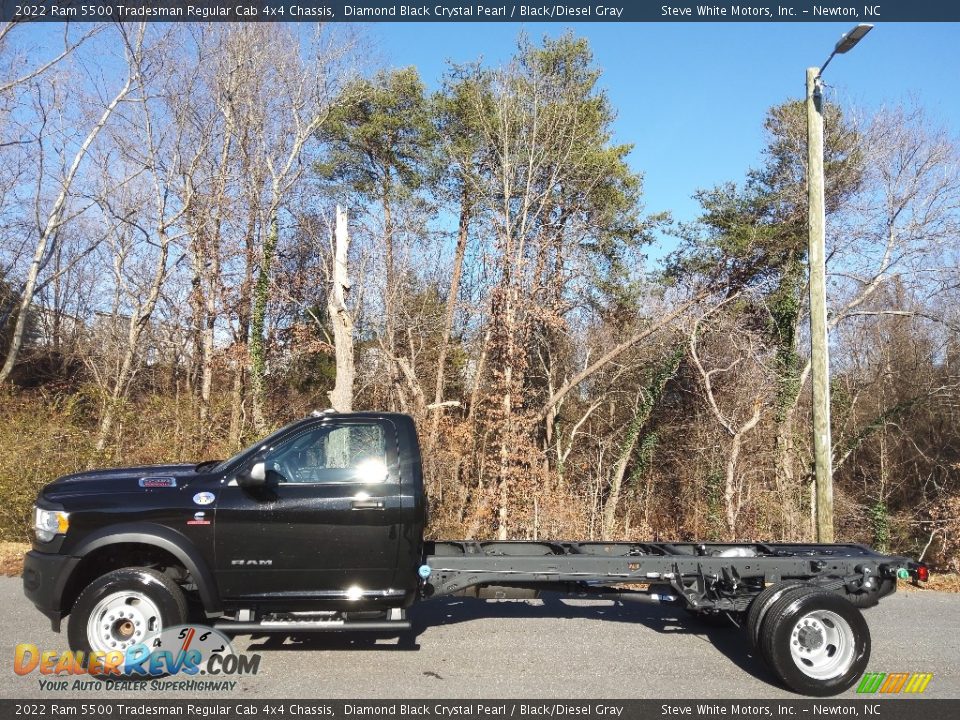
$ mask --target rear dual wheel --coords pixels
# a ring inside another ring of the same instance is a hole
[[[871,644],[869,629],[860,611],[841,595],[805,584],[784,589],[778,594],[771,592],[765,600],[766,607],[757,609],[752,627],[748,622],[748,630],[756,640],[755,646],[775,675],[791,690],[809,696],[832,696],[849,689],[865,671],[870,656]]]
[[[748,610],[746,620],[746,627],[752,648],[759,650],[760,628],[763,620],[771,607],[786,591],[806,587],[812,587],[808,584],[798,581],[788,581],[769,586],[757,595],[751,603]]]

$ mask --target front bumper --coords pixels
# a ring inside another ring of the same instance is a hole
[[[33,550],[25,554],[22,577],[24,592],[27,598],[45,615],[51,620],[51,627],[55,632],[59,632],[62,618],[64,614],[63,597],[67,583],[80,558],[64,555],[44,553]]]

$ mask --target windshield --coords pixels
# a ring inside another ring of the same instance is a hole
[[[271,447],[279,436],[303,421],[299,420],[282,427],[267,437],[257,441],[239,452],[230,458],[221,462],[211,470],[212,473],[221,472],[226,470],[235,463],[240,461],[244,456],[257,450],[263,448]]]

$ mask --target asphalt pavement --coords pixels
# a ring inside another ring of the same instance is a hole
[[[110,698],[351,698],[356,699],[611,698],[797,698],[778,684],[749,647],[742,630],[707,626],[674,607],[548,597],[544,600],[487,602],[469,599],[439,599],[416,605],[409,611],[414,630],[399,638],[375,637],[360,633],[241,637],[233,640],[236,651],[262,655],[258,675],[235,678],[237,684],[231,692],[110,692]],[[925,697],[960,698],[960,595],[931,592],[899,592],[866,612],[874,644],[868,672],[933,672]],[[41,690],[37,671],[21,677],[12,671],[15,645],[32,642],[42,650],[67,650],[66,636],[51,632],[48,621],[23,597],[19,578],[0,578],[0,606],[4,615],[0,631],[0,698],[103,698],[104,692]]]

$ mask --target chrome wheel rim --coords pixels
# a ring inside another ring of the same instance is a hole
[[[89,617],[87,624],[87,638],[92,650],[101,652],[122,651],[161,631],[162,623],[160,612],[156,604],[144,594],[136,591],[124,591],[111,594],[101,600],[94,608]]]
[[[854,660],[855,650],[855,635],[849,623],[838,614],[827,610],[817,610],[804,615],[795,623],[790,636],[790,651],[793,662],[807,676],[816,680],[828,680],[842,675],[849,670]]]

